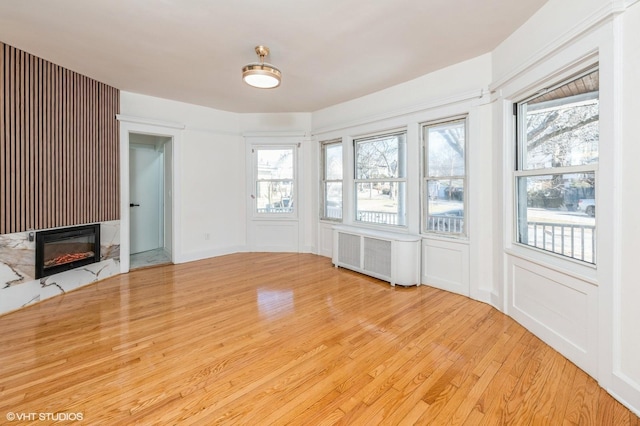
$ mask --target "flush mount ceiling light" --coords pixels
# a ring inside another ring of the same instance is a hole
[[[279,87],[281,80],[281,72],[277,68],[270,64],[264,62],[264,58],[269,54],[269,49],[264,46],[257,46],[255,49],[256,54],[260,57],[260,62],[245,65],[242,69],[242,77],[245,82],[251,86],[258,88],[266,88],[264,89]]]

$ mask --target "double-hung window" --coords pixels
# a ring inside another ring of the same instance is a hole
[[[355,166],[355,193],[356,209],[355,220],[359,222],[385,225],[406,226],[406,131],[390,133],[362,138],[354,139]]]
[[[255,189],[254,202],[256,214],[275,215],[292,215],[295,210],[295,193],[294,189],[295,175],[295,146],[255,146],[252,151],[254,161]]]
[[[423,232],[436,233],[454,236],[466,236],[465,205],[466,183],[466,117],[443,122],[425,124],[422,129],[423,139],[423,180],[422,185],[423,215],[422,226]]]
[[[322,196],[321,201],[321,219],[328,220],[342,220],[343,184],[343,149],[341,140],[333,140],[321,143],[321,192]]]
[[[591,69],[516,104],[517,142],[517,156],[515,176],[516,196],[516,242],[591,264],[596,264],[596,184],[599,154],[599,73],[597,69]]]

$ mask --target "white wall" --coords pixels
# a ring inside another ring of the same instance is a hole
[[[294,240],[286,245],[286,250],[315,252],[316,224],[313,207],[317,202],[314,191],[314,184],[317,180],[317,169],[313,166],[315,145],[309,140],[311,113],[259,114],[239,114],[126,92],[121,92],[121,115],[147,120],[152,124],[157,121],[160,127],[174,124],[185,129],[180,130],[180,143],[174,147],[178,161],[175,167],[180,201],[177,206],[180,232],[177,263],[246,250],[263,250],[267,247],[282,247],[281,228],[273,228],[278,222],[262,222],[270,228],[263,235],[271,235],[271,241],[261,240],[259,245],[251,244],[253,232],[257,229],[264,230],[265,226],[255,227],[256,223],[247,207],[250,194],[248,190],[250,175],[247,171],[247,144],[254,140],[290,141],[292,137],[301,144],[299,152],[299,205],[294,232],[289,233]]]
[[[154,121],[184,125],[179,143],[175,148],[174,157],[179,159],[174,171],[178,176],[179,187],[174,189],[179,192],[179,214],[176,216],[181,230],[178,262],[193,260],[244,250],[246,243],[245,211],[244,198],[246,181],[245,168],[244,142],[240,134],[240,120],[238,114],[157,98],[121,91],[121,112],[123,116],[143,118]]]
[[[491,80],[491,54],[486,54],[434,72],[402,84],[394,86],[378,92],[321,110],[313,112],[313,129],[316,134],[325,133],[342,128],[348,128],[365,123],[386,119],[391,116],[397,116],[448,104],[458,98],[464,98],[471,92],[479,97],[482,90],[486,90],[488,84]]]
[[[503,84],[517,73],[525,71],[542,57],[549,54],[558,49],[598,23],[612,11],[614,4],[623,2],[612,0],[551,0],[523,25],[493,51],[493,84]]]
[[[624,92],[622,108],[623,114],[622,138],[624,142],[621,154],[622,162],[621,180],[623,184],[621,190],[620,226],[622,230],[620,245],[620,275],[613,308],[614,340],[613,344],[614,380],[613,388],[621,397],[634,406],[636,413],[640,412],[640,333],[638,329],[640,322],[640,280],[638,276],[638,255],[640,251],[640,226],[638,222],[638,213],[640,209],[640,200],[638,186],[640,179],[640,168],[637,163],[640,156],[639,130],[637,123],[640,112],[640,3],[635,3],[624,15],[624,43],[622,47],[624,58],[622,83]]]
[[[268,114],[250,113],[245,114],[238,114],[240,123],[240,131],[244,134],[279,135],[282,134],[308,134],[311,126],[311,113],[272,113]]]

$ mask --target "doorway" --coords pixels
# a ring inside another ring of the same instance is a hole
[[[162,264],[171,263],[171,221],[166,217],[170,215],[170,204],[168,200],[171,189],[170,172],[170,148],[171,137],[142,134],[129,133],[129,212],[130,222],[129,239],[130,269],[134,269]]]

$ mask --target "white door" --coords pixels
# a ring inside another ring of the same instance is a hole
[[[152,145],[130,145],[130,255],[163,247],[162,222],[163,194],[162,190],[163,174],[163,155]]]

